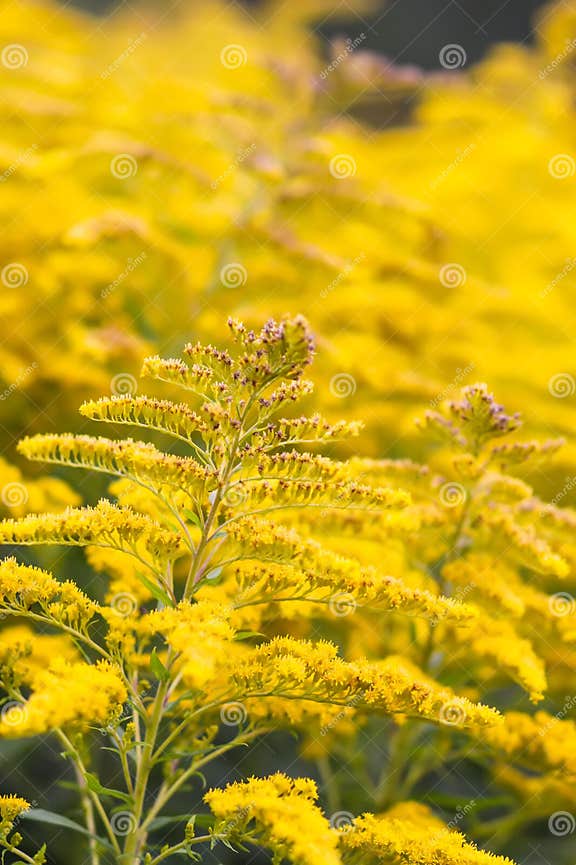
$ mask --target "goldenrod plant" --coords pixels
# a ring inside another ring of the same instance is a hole
[[[50,821],[83,835],[91,864],[151,865],[184,857],[202,861],[211,847],[266,848],[274,862],[313,863],[405,862],[411,865],[511,862],[473,843],[508,836],[548,812],[547,790],[552,789],[559,816],[570,801],[570,780],[576,771],[576,726],[559,712],[576,638],[573,603],[563,590],[575,556],[573,511],[543,503],[513,471],[527,462],[549,460],[563,443],[516,440],[520,419],[497,403],[484,385],[475,385],[420,420],[422,435],[438,437],[441,471],[408,460],[334,459],[317,450],[360,433],[361,424],[296,413],[296,404],[311,394],[305,374],[314,354],[313,338],[303,317],[270,320],[257,332],[232,319],[230,348],[188,343],[179,358],[147,357],[141,373],[163,396],[113,396],[85,402],[79,411],[92,422],[147,431],[148,439],[45,433],[22,440],[19,451],[32,461],[112,475],[110,496],[93,505],[2,521],[0,543],[83,547],[101,578],[97,595],[91,598],[74,583],[8,556],[0,564],[0,611],[8,618],[0,636],[1,738],[56,737],[74,775],[84,823],[65,820],[12,795],[1,798],[2,846],[18,861],[49,862],[44,848],[28,853],[17,817]],[[426,781],[456,762],[479,767],[489,787],[502,790],[497,816],[484,820],[485,802],[476,801],[463,813],[472,837],[466,838],[457,818],[443,822],[426,796]],[[250,753],[259,739],[290,729],[322,781],[322,803],[314,780],[273,771],[263,778],[250,774]],[[201,774],[224,755],[247,747],[240,779],[202,793]],[[174,813],[174,799],[187,790],[187,814]],[[104,737],[113,768],[96,759]],[[369,741],[379,744],[381,766],[372,766]],[[341,786],[338,770],[349,764],[349,782]],[[548,694],[550,712],[532,709]]]
[[[273,861],[449,865],[526,860],[543,838],[553,865],[572,865],[576,761],[576,640],[573,304],[574,300],[574,0],[542,9],[530,45],[500,45],[472,68],[463,46],[437,46],[443,74],[429,75],[392,66],[364,48],[365,36],[326,45],[310,27],[334,13],[332,0],[272,0],[256,4],[190,3],[173,10],[131,4],[100,20],[47,0],[0,3],[0,432],[0,700],[0,837],[6,863],[86,861],[93,865],[152,865],[200,856],[205,862],[241,862],[257,848]],[[348,1],[346,8],[366,21],[373,3]],[[49,760],[35,776],[35,754]]]

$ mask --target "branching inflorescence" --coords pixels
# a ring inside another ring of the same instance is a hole
[[[104,587],[93,600],[75,584],[7,557],[0,565],[0,612],[8,618],[0,640],[0,674],[4,699],[0,735],[7,738],[53,734],[75,770],[91,864],[152,865],[180,856],[200,857],[207,844],[262,845],[276,858],[303,865],[372,862],[452,865],[510,861],[478,849],[417,801],[422,779],[463,753],[522,796],[521,771],[527,765],[562,799],[558,773],[576,773],[575,724],[541,711],[533,716],[529,704],[562,690],[564,670],[556,649],[576,639],[574,616],[558,615],[556,582],[568,578],[575,555],[572,512],[541,503],[526,482],[508,473],[515,467],[550,457],[561,443],[499,443],[519,427],[519,418],[504,411],[481,384],[466,389],[461,398],[427,415],[421,427],[440,436],[439,471],[404,460],[332,459],[317,449],[360,433],[360,424],[295,415],[293,407],[312,390],[304,375],[315,349],[305,320],[298,318],[267,322],[259,333],[231,320],[232,349],[188,344],[181,359],[147,358],[142,373],[163,396],[115,396],[85,403],[80,412],[88,421],[147,430],[154,442],[83,435],[39,435],[21,441],[20,450],[29,460],[112,475],[111,500],[54,514],[30,515],[0,524],[1,544],[83,546]],[[353,770],[378,817],[367,813],[343,827],[323,816],[314,781],[275,774],[213,789],[204,796],[213,816],[209,821],[198,800],[178,840],[161,833],[176,796],[195,786],[201,770],[226,753],[282,728],[299,731],[305,757],[315,760],[327,779],[329,805],[340,802],[331,777],[331,759],[344,761],[364,729],[386,732],[384,769],[376,778],[367,762]],[[42,863],[46,853],[27,854],[13,824],[28,803],[7,796],[0,798],[0,843],[19,860]],[[105,735],[117,770],[113,787],[99,773],[93,737]],[[504,813],[493,830],[504,833],[517,824]],[[548,662],[555,662],[551,682],[545,674]],[[209,829],[198,831],[199,813]],[[120,812],[127,828],[117,831]],[[530,820],[539,813],[519,809]]]

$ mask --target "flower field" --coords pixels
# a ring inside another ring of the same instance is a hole
[[[540,865],[572,865],[576,852],[576,319],[576,135],[575,94],[576,2],[565,0],[540,11],[531,44],[499,44],[476,66],[460,44],[438,45],[440,71],[430,73],[391,63],[364,47],[365,35],[323,43],[313,26],[336,6],[329,1],[125,6],[100,19],[52,2],[3,2],[0,18],[0,666],[0,845],[6,865],[156,865],[190,860],[213,865]],[[348,5],[348,21],[364,21],[374,3]]]

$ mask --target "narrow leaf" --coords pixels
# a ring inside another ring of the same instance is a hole
[[[150,666],[157,679],[162,682],[167,682],[170,677],[169,671],[166,668],[158,656],[155,647],[150,655]]]

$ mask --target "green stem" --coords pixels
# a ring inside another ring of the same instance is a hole
[[[97,831],[93,804],[88,791],[87,782],[76,764],[75,766],[75,772],[80,792],[82,807],[84,812],[86,828],[90,834],[89,841],[89,852],[91,865],[100,865],[100,857],[98,852]]]
[[[261,728],[250,733],[237,737],[233,740],[215,749],[204,757],[192,763],[174,782],[171,786],[167,788],[157,797],[156,801],[152,806],[141,828],[147,828],[155,817],[159,814],[161,810],[179,789],[201,768],[226,752],[270,731],[268,728]]]
[[[175,727],[169,735],[162,743],[155,752],[153,756],[155,764],[161,755],[178,736],[188,726],[193,718],[205,711],[225,705],[229,700],[221,700],[206,704],[188,715]]]
[[[328,810],[332,814],[338,810],[340,805],[339,798],[339,792],[334,779],[334,775],[331,768],[329,756],[322,756],[317,761],[317,765],[320,776]]]
[[[405,722],[398,730],[392,741],[390,749],[390,758],[382,774],[382,778],[375,791],[375,798],[378,811],[388,807],[398,798],[394,790],[400,789],[402,770],[406,763],[406,753],[415,725]]]
[[[7,842],[0,842],[0,846],[4,846],[7,851],[12,853],[17,856],[23,861],[35,865],[34,859],[27,854]]]
[[[207,835],[199,836],[190,840],[181,842],[166,849],[151,861],[150,865],[157,865],[174,853],[184,850],[195,844],[204,843],[213,840],[213,838],[218,836]]]
[[[217,517],[220,505],[228,487],[229,482],[235,468],[235,460],[238,448],[246,433],[245,427],[248,417],[253,405],[270,382],[265,381],[260,388],[252,394],[238,420],[239,424],[230,444],[229,449],[221,469],[217,488],[207,517],[202,528],[202,535],[191,564],[184,590],[184,599],[189,598],[202,575],[202,557],[207,546],[212,538],[211,533],[213,525]]]
[[[133,814],[135,826],[134,830],[127,836],[122,857],[118,860],[125,865],[138,865],[140,851],[146,839],[146,834],[141,824],[146,794],[151,770],[154,766],[153,753],[161,722],[163,717],[164,703],[170,683],[166,681],[159,684],[153,705],[152,712],[141,749],[140,761],[137,770],[134,788],[134,799]]]
[[[113,829],[103,806],[98,795],[86,786],[86,791],[101,819],[112,846],[118,855],[120,852],[120,847]],[[84,779],[87,777],[87,770],[79,753],[70,740],[62,730],[56,730],[56,733],[74,762],[80,776]]]

